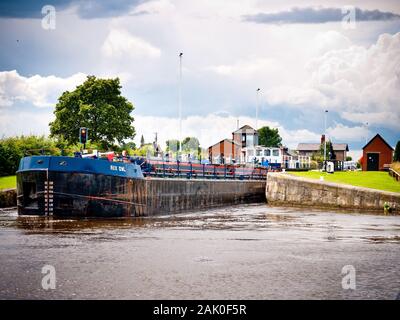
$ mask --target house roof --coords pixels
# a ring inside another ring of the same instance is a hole
[[[362,149],[366,148],[371,142],[378,138],[382,140],[380,141],[382,141],[392,150],[394,150],[393,147],[388,144],[383,138],[380,134],[376,134]]]
[[[344,143],[333,143],[332,146],[334,151],[349,151],[348,144]]]
[[[224,139],[210,146],[209,148],[211,148],[225,141],[229,143],[232,143],[238,146],[241,146],[241,144],[231,139],[226,139],[228,138]]]
[[[297,149],[299,151],[318,151],[320,148],[320,144],[318,143],[299,143]]]
[[[319,143],[299,143],[297,149],[299,151],[313,151],[311,152],[318,151],[320,148],[321,144]],[[349,151],[348,144],[344,143],[333,143],[332,146],[333,150],[336,151]]]
[[[245,125],[243,126],[232,133],[236,133],[249,132],[247,131],[254,132],[258,132],[255,129],[248,125]]]

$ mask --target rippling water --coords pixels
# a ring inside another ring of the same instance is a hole
[[[400,291],[400,216],[381,216],[353,213],[329,212],[306,209],[268,207],[264,203],[157,217],[106,220],[102,219],[81,220],[38,217],[18,217],[14,210],[0,211],[0,299],[76,299],[80,298],[131,299],[395,299]],[[356,271],[356,290],[342,290],[342,268],[346,265],[353,265]],[[44,265],[53,265],[56,271],[56,289],[43,290],[41,283],[43,275],[41,271]]]

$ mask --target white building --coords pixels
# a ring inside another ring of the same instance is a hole
[[[281,163],[282,159],[282,152],[281,148],[268,147],[260,146],[256,146],[252,147],[248,147],[242,148],[242,153],[244,156],[243,162],[248,163],[258,163],[260,164],[266,161],[271,164],[277,164]]]
[[[242,157],[241,161],[247,163],[255,163],[262,164],[268,161],[268,165],[274,167],[279,166],[277,167],[292,169],[297,169],[310,168],[310,164],[311,160],[309,156],[301,156],[283,147],[273,147],[256,146],[250,147],[242,148]]]

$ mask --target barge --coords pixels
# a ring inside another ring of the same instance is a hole
[[[212,165],[206,164],[157,161],[150,161],[143,159],[126,158],[120,161],[77,157],[55,156],[31,156],[21,159],[17,175],[17,206],[19,215],[43,215],[89,217],[112,217],[143,216],[161,213],[173,213],[188,210],[199,209],[231,204],[261,201],[265,201],[266,168],[252,168],[230,165]]]

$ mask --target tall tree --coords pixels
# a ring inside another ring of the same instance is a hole
[[[397,162],[400,161],[400,141],[398,141],[395,148],[394,154],[393,161]]]
[[[135,128],[132,126],[133,118],[130,113],[134,110],[133,104],[121,95],[121,87],[119,78],[111,79],[98,79],[94,76],[88,76],[86,81],[81,85],[77,86],[75,90],[71,92],[67,91],[60,96],[54,112],[56,119],[50,123],[50,132],[52,137],[61,137],[71,144],[77,143],[78,139],[79,127],[88,127],[89,140],[96,143],[100,143],[103,148],[107,148],[117,142],[121,145],[125,139],[133,139],[135,135]]]
[[[277,147],[281,145],[282,139],[277,128],[276,129],[268,127],[269,126],[265,126],[259,129],[258,128],[259,144],[268,147]]]
[[[179,140],[173,139],[169,139],[171,140],[167,140],[166,143],[167,147],[167,151],[176,152],[179,148]]]
[[[194,151],[197,152],[200,145],[199,140],[195,137],[186,137],[182,142],[182,149],[186,152]]]
[[[144,136],[142,134],[141,136],[140,143],[140,147],[143,147],[145,144]]]

